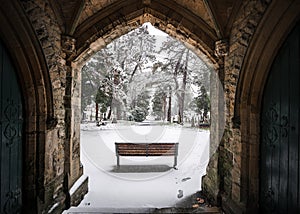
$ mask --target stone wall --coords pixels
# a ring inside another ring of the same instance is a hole
[[[224,175],[224,186],[220,188],[225,192],[221,195],[224,201],[224,208],[230,212],[238,213],[246,209],[248,200],[245,195],[241,195],[242,191],[242,188],[248,188],[242,184],[242,166],[247,160],[246,156],[250,153],[243,144],[242,146],[240,123],[238,116],[236,112],[239,105],[235,103],[237,99],[237,87],[240,74],[244,61],[245,56],[247,52],[253,36],[268,6],[268,1],[245,1],[233,25],[233,28],[231,32],[229,53],[225,60],[225,73],[224,86],[227,97],[226,95],[226,127],[223,140],[224,140],[224,148],[222,157],[219,161],[225,166],[220,172],[221,176]],[[252,204],[256,204],[258,208],[258,196],[255,201],[251,201]]]
[[[207,175],[203,180],[203,188],[206,193],[211,196],[212,201],[222,206],[226,213],[241,213],[245,212],[247,205],[247,196],[242,194],[244,186],[241,179],[242,177],[242,169],[243,161],[246,161],[246,157],[248,153],[245,146],[242,145],[240,125],[241,122],[237,113],[239,106],[236,102],[237,98],[237,88],[241,70],[243,65],[245,56],[248,50],[249,45],[257,27],[262,18],[265,11],[268,6],[267,1],[243,1],[243,4],[234,23],[229,39],[229,50],[228,55],[224,57],[224,79],[223,83],[226,103],[225,110],[225,115],[226,123],[224,132],[217,152],[211,160],[209,164]],[[258,201],[253,201],[250,203],[256,203],[258,207]]]
[[[211,204],[215,204],[216,205],[220,204],[220,197],[219,193],[220,183],[219,167],[222,165],[218,163],[219,156],[219,152],[222,140],[224,130],[225,126],[225,121],[224,117],[225,105],[223,85],[224,79],[220,78],[224,76],[224,56],[220,56],[219,63],[220,67],[216,70],[211,71],[210,87],[211,113],[210,140],[210,158],[209,163],[207,169],[207,175],[203,177],[202,184],[202,190],[206,195],[209,199]]]
[[[73,86],[80,81],[80,75],[73,71],[71,64],[68,60],[69,54],[62,48],[65,44],[64,38],[56,17],[49,3],[43,0],[31,0],[27,1],[22,1],[23,8],[34,29],[38,40],[44,52],[44,56],[47,63],[49,75],[51,80],[54,114],[53,119],[55,122],[52,128],[46,131],[44,140],[40,142],[38,156],[38,169],[38,213],[48,211],[58,213],[70,205],[69,189],[82,174],[83,172],[80,162],[79,139],[80,131],[80,108],[78,100],[80,96],[79,91],[73,90]]]
[[[50,76],[53,84],[53,93],[55,108],[55,116],[58,122],[57,126],[47,134],[45,149],[46,153],[44,163],[44,177],[42,181],[45,187],[44,200],[49,201],[51,197],[58,196],[55,200],[66,204],[70,202],[64,202],[68,195],[68,190],[82,173],[82,169],[80,166],[79,147],[80,99],[80,70],[83,63],[94,53],[119,36],[138,26],[136,23],[142,23],[146,21],[150,21],[163,30],[194,48],[197,53],[197,47],[203,51],[202,44],[192,39],[196,37],[186,35],[191,34],[185,26],[177,26],[176,22],[162,21],[168,19],[158,19],[153,16],[140,16],[124,24],[116,25],[112,22],[102,34],[97,33],[97,37],[90,37],[90,44],[77,58],[76,64],[73,63],[76,55],[76,39],[63,35],[53,13],[45,1],[24,1],[23,5],[34,27],[40,42],[45,52],[45,56],[48,63]],[[241,177],[242,151],[241,136],[238,118],[234,118],[235,114],[234,110],[237,84],[244,57],[253,34],[260,20],[267,5],[259,1],[250,1],[244,1],[233,27],[229,41],[229,52],[219,58],[216,65],[216,60],[210,56],[204,57],[212,59],[211,64],[218,69],[216,79],[220,78],[222,83],[215,83],[215,113],[215,122],[212,128],[211,141],[212,139],[211,152],[217,151],[213,155],[209,165],[207,178],[204,179],[204,188],[212,197],[216,203],[227,201],[225,209],[238,212],[244,208],[241,196]],[[226,105],[222,106],[222,92],[225,92]],[[225,130],[223,134],[223,123],[222,118],[226,118]],[[50,206],[45,204],[43,210]],[[149,9],[152,14],[157,13]]]
[[[38,213],[47,212],[59,213],[72,204],[78,203],[87,190],[87,179],[70,195],[69,188],[76,186],[76,182],[83,172],[80,162],[80,109],[81,67],[94,53],[107,45],[114,39],[130,31],[148,21],[157,27],[183,42],[209,64],[213,69],[211,78],[212,118],[211,135],[210,160],[206,176],[203,180],[203,189],[209,196],[213,203],[221,205],[227,213],[241,213],[246,212],[251,202],[254,211],[258,209],[258,197],[253,196],[249,202],[249,187],[248,168],[249,155],[254,155],[249,145],[253,136],[241,134],[249,129],[247,122],[253,127],[259,125],[258,110],[253,117],[245,118],[241,121],[240,114],[242,103],[247,106],[247,94],[242,101],[237,88],[242,77],[243,68],[248,62],[244,60],[250,50],[254,35],[259,35],[259,26],[272,2],[283,3],[279,0],[248,0],[242,1],[242,6],[237,14],[228,38],[224,38],[220,42],[225,42],[227,47],[225,52],[214,55],[212,47],[217,38],[208,36],[200,29],[199,18],[190,14],[187,8],[195,6],[193,13],[197,13],[199,4],[178,0],[174,1],[181,4],[160,5],[161,1],[141,1],[136,9],[127,4],[124,14],[120,16],[122,8],[112,8],[105,10],[106,14],[113,14],[112,20],[102,16],[90,26],[79,26],[79,31],[72,36],[64,35],[61,24],[47,0],[19,0],[12,3],[21,3],[24,11],[24,17],[30,21],[31,25],[26,27],[34,30],[37,41],[43,51],[43,59],[47,64],[47,71],[51,82],[50,89],[53,102],[53,115],[40,123],[30,124],[28,128],[27,138],[31,138],[34,149],[30,148],[34,158],[26,165],[35,167],[35,160],[38,168],[31,171],[37,174],[31,178],[36,187],[24,187],[29,190],[36,188]],[[98,9],[102,9],[106,5],[107,1],[97,1],[97,9],[93,5],[94,1],[88,0],[79,23],[83,25],[89,17],[98,13]],[[42,89],[47,87],[42,81],[36,80],[37,87],[29,87],[41,89],[33,92],[37,94],[45,93]],[[44,131],[37,133],[33,127],[40,125],[47,126]],[[41,114],[47,114],[46,107],[37,103]],[[250,66],[245,72],[254,72]],[[32,115],[38,118],[42,118],[46,115]],[[108,1],[116,6],[116,1]],[[297,2],[290,0],[286,2]],[[248,111],[253,110],[249,107]]]
[[[74,38],[63,34],[55,15],[47,1],[37,0],[21,1],[25,11],[34,28],[38,39],[44,51],[52,84],[54,108],[54,117],[58,124],[45,134],[45,144],[42,150],[46,153],[40,155],[39,197],[41,205],[40,210],[50,210],[54,203],[59,203],[63,206],[70,206],[68,190],[82,174],[82,168],[80,164],[80,80],[80,72],[82,64],[94,53],[118,37],[137,27],[148,20],[156,26],[182,41],[201,55],[205,52],[205,58],[216,70],[216,76],[212,77],[212,108],[215,113],[212,117],[211,140],[211,158],[206,176],[203,182],[203,188],[211,197],[215,203],[222,203],[226,211],[238,213],[243,211],[246,207],[241,188],[242,184],[241,175],[243,154],[247,154],[241,142],[240,122],[236,112],[236,90],[241,69],[252,37],[268,5],[267,1],[244,1],[235,21],[229,39],[229,49],[224,55],[215,57],[211,55],[211,50],[207,50],[199,39],[199,35],[194,35],[189,29],[193,23],[186,20],[185,25],[177,23],[175,17],[164,17],[153,8],[148,8],[149,14],[133,18],[128,16],[125,24],[121,20],[117,20],[104,26],[96,35],[89,35],[88,41],[80,41],[82,46],[76,47],[76,34]],[[85,16],[93,15],[96,11],[85,10]],[[223,93],[226,101],[223,107]],[[75,54],[78,47],[80,56]],[[225,117],[225,130],[223,119]]]
[[[23,1],[23,7],[33,26],[39,41],[44,51],[45,57],[48,65],[50,78],[51,78],[54,101],[54,116],[57,121],[56,127],[47,131],[44,141],[45,142],[44,149],[38,154],[39,158],[39,169],[38,194],[40,206],[39,211],[51,209],[53,201],[63,204],[65,199],[65,196],[63,192],[64,170],[64,153],[62,153],[64,146],[65,131],[64,130],[65,125],[64,118],[63,95],[64,95],[65,81],[64,61],[60,55],[60,42],[58,39],[60,34],[60,30],[56,23],[49,7],[47,7],[46,3],[42,1]]]

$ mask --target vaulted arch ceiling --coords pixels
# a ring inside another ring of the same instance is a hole
[[[64,34],[73,36],[77,41],[77,48],[83,47],[85,42],[91,38],[94,34],[105,34],[106,27],[111,24],[117,24],[121,20],[125,22],[147,13],[161,20],[169,22],[176,28],[180,25],[185,27],[191,34],[196,36],[209,52],[213,53],[215,40],[227,38],[230,33],[234,20],[242,4],[242,0],[199,0],[195,1],[187,0],[48,0],[56,15],[62,30]]]

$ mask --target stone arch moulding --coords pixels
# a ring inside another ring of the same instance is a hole
[[[53,99],[50,79],[46,62],[41,47],[31,26],[21,6],[15,1],[2,1],[0,9],[0,25],[2,30],[0,30],[0,37],[8,50],[16,69],[22,95],[24,110],[24,131],[23,140],[24,144],[23,175],[23,203],[24,211],[34,214],[37,210],[37,197],[43,197],[43,183],[39,183],[39,181],[43,182],[44,170],[42,164],[45,157],[45,135],[46,131],[56,125],[53,115]]]
[[[148,1],[124,0],[112,4],[101,10],[86,20],[77,27],[73,36],[76,40],[76,45],[77,51],[76,56],[73,56],[73,60],[79,67],[95,53],[115,39],[142,25],[144,22],[149,22],[157,28],[165,32],[186,44],[186,46],[190,48],[209,65],[214,68],[218,68],[217,59],[214,55],[215,41],[218,40],[214,30],[208,26],[205,22],[190,11],[173,1],[169,0],[162,1],[156,0],[152,0],[151,3],[147,3]]]
[[[218,70],[221,69],[219,63],[222,60],[215,56],[215,42],[219,39],[215,33],[202,19],[172,0],[151,0],[151,4],[146,4],[147,0],[142,1],[132,0],[121,0],[116,3],[114,3],[99,11],[79,25],[72,36],[76,41],[76,53],[72,55],[68,59],[72,64],[74,76],[80,76],[81,69],[86,62],[98,51],[105,47],[115,39],[139,27],[145,22],[149,22],[155,27],[163,31],[182,42],[193,51],[210,67],[214,69],[216,76],[218,76]],[[80,91],[81,82],[77,81],[75,91]],[[220,102],[224,105],[219,97],[216,106]],[[78,102],[77,98],[72,100]],[[81,105],[77,103],[74,105],[78,106]],[[215,121],[215,123],[220,123],[220,121]]]
[[[246,205],[248,209],[253,211],[258,209],[259,189],[259,157],[260,127],[260,118],[261,104],[265,85],[271,65],[278,51],[289,33],[300,19],[300,3],[298,0],[290,1],[283,1],[277,0],[272,2],[257,29],[254,35],[244,60],[245,63],[241,70],[235,101],[235,110],[234,121],[240,121],[241,136],[242,142],[242,155],[245,157],[242,162],[242,167],[241,182],[242,186],[241,191],[241,200],[245,202],[252,202]]]

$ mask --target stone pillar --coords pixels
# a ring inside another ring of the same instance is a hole
[[[220,189],[223,184],[222,178],[220,175],[220,169],[221,164],[219,164],[220,158],[222,155],[222,150],[220,149],[222,146],[222,138],[224,130],[225,124],[225,105],[223,85],[224,85],[224,58],[228,52],[228,44],[226,40],[221,40],[216,42],[215,50],[215,54],[218,58],[219,69],[211,71],[210,87],[211,99],[211,117],[210,140],[210,157],[209,164],[207,168],[207,176],[203,177],[202,188],[203,192],[207,195],[211,203],[216,205],[220,205],[221,201],[220,196]]]
[[[69,195],[69,191],[77,180],[83,175],[83,168],[80,162],[80,96],[80,80],[81,82],[80,74],[78,69],[74,69],[72,62],[72,58],[76,53],[75,39],[69,36],[62,36],[62,48],[66,62],[66,81],[64,101],[65,113],[65,149],[64,147],[65,155],[64,175],[65,177],[64,182],[64,186],[65,192],[67,196],[66,203],[66,209],[71,205],[71,201],[75,201],[71,198],[78,196]],[[87,186],[85,181],[85,190],[81,191],[85,194],[87,191]],[[87,177],[85,180],[87,181]],[[81,188],[80,186],[77,188]]]

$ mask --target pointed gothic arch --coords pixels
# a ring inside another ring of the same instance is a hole
[[[80,63],[80,58],[86,61],[88,57],[102,48],[118,37],[125,34],[146,22],[150,22],[152,25],[184,43],[190,48],[193,48],[197,55],[214,68],[218,68],[217,58],[214,54],[215,48],[215,43],[218,39],[214,30],[209,26],[199,17],[180,5],[173,1],[153,1],[148,6],[147,1],[129,1],[121,0],[123,1],[113,3],[109,6],[99,11],[79,25],[72,36],[76,39],[76,44],[77,54],[72,58]]]
[[[39,201],[44,201],[44,184],[42,183],[44,178],[44,167],[43,163],[45,158],[45,140],[47,131],[57,124],[53,116],[53,98],[50,78],[46,62],[44,58],[43,51],[29,22],[21,6],[15,1],[3,1],[0,10],[0,26],[1,24],[0,36],[8,51],[16,70],[16,74],[19,81],[24,110],[23,159],[23,212],[36,213]]]
[[[162,5],[163,9],[170,11],[166,16],[162,14],[159,4],[151,4],[152,8],[145,8],[138,10],[130,5],[131,10],[127,11],[125,6],[127,1],[122,3],[113,5],[98,12],[77,27],[73,36],[76,45],[76,53],[71,54],[68,60],[72,66],[73,80],[77,84],[73,84],[73,94],[80,95],[81,80],[80,76],[82,66],[98,51],[106,46],[115,39],[139,27],[144,23],[149,22],[155,27],[167,33],[185,44],[187,48],[192,50],[205,62],[214,69],[212,81],[214,82],[214,88],[215,92],[211,95],[217,100],[214,103],[214,112],[224,111],[225,106],[224,99],[224,95],[221,95],[223,89],[218,76],[219,74],[225,72],[220,70],[224,69],[224,65],[219,66],[221,60],[223,64],[223,56],[215,56],[215,42],[218,38],[214,35],[209,36],[205,32],[206,28],[193,25],[200,22],[199,19],[194,20],[193,14],[187,13],[186,9],[176,4],[176,8],[171,6],[176,3]],[[224,130],[224,120],[225,114],[218,115],[217,113],[213,120],[216,125],[211,129],[215,136],[210,138],[219,141],[212,146],[213,154],[216,150]],[[81,115],[78,102],[78,97],[72,101],[74,115]],[[79,130],[79,120],[73,124],[73,130]],[[226,47],[222,51],[226,54],[227,43],[222,41],[222,47]],[[119,16],[120,10],[128,12]],[[184,15],[181,13],[182,9],[185,13]],[[196,31],[194,27],[200,27]],[[175,9],[181,12],[174,12]],[[179,21],[177,16],[181,17]],[[155,5],[158,7],[153,7]]]
[[[275,1],[268,9],[254,35],[244,60],[244,64],[241,70],[235,99],[234,120],[241,129],[242,151],[241,174],[241,202],[246,203],[247,213],[258,211],[259,207],[259,180],[260,140],[260,128],[262,101],[265,86],[270,69],[275,58],[279,50],[289,33],[300,19],[300,4],[296,1]]]

